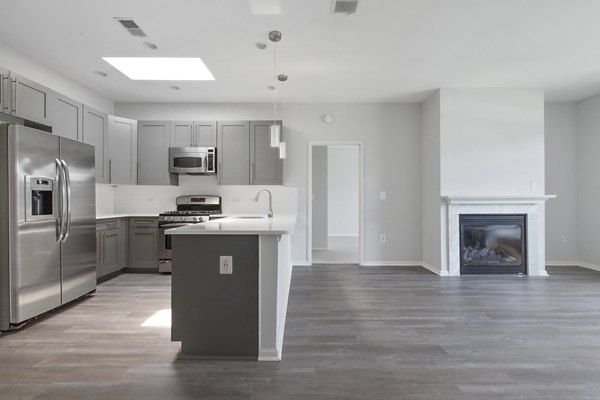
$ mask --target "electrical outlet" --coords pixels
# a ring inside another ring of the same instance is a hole
[[[220,256],[220,274],[231,274],[233,273],[233,269],[232,256]]]
[[[533,180],[531,180],[530,185],[531,185],[531,189],[534,190],[537,188],[537,182]]]
[[[380,194],[380,198],[381,200],[385,200],[387,196],[387,195],[386,191],[381,191]]]
[[[385,234],[381,234],[380,237],[380,242],[382,243],[386,243],[386,236]]]
[[[567,237],[565,236],[561,236],[561,242],[563,243],[567,243]]]

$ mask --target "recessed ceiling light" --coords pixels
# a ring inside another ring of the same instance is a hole
[[[267,44],[264,42],[257,42],[256,45],[257,48],[263,50],[267,48]]]
[[[179,81],[198,80],[214,80],[214,77],[200,58],[179,58],[157,57],[103,57],[103,59],[132,80],[175,80]]]
[[[277,88],[275,86],[271,85],[267,87],[269,90],[274,90]]]
[[[93,74],[95,74],[102,77],[107,77],[108,75],[108,74],[102,71],[97,70],[93,72],[95,73]]]
[[[149,42],[144,42],[145,46],[149,48],[149,49],[156,50],[158,48],[156,44]]]
[[[170,89],[176,90],[180,90],[180,87],[175,85],[173,85],[168,87],[172,88]]]

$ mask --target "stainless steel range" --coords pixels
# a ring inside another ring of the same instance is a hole
[[[221,196],[203,195],[192,195],[190,196],[179,196],[176,200],[176,211],[169,211],[159,214],[159,272],[164,273],[168,273],[172,271],[171,260],[171,236],[164,234],[165,230],[178,227],[205,222],[214,219],[221,218],[222,210]]]

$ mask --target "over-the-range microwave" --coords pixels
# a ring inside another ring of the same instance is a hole
[[[171,147],[169,150],[169,169],[170,173],[181,174],[201,174],[206,175],[216,173],[216,166],[217,162],[216,157],[216,148],[212,147]]]

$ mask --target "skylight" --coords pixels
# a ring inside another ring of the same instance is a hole
[[[132,80],[162,80],[169,81],[214,80],[213,76],[204,63],[200,58],[178,58],[156,57],[103,57],[103,59]]]

